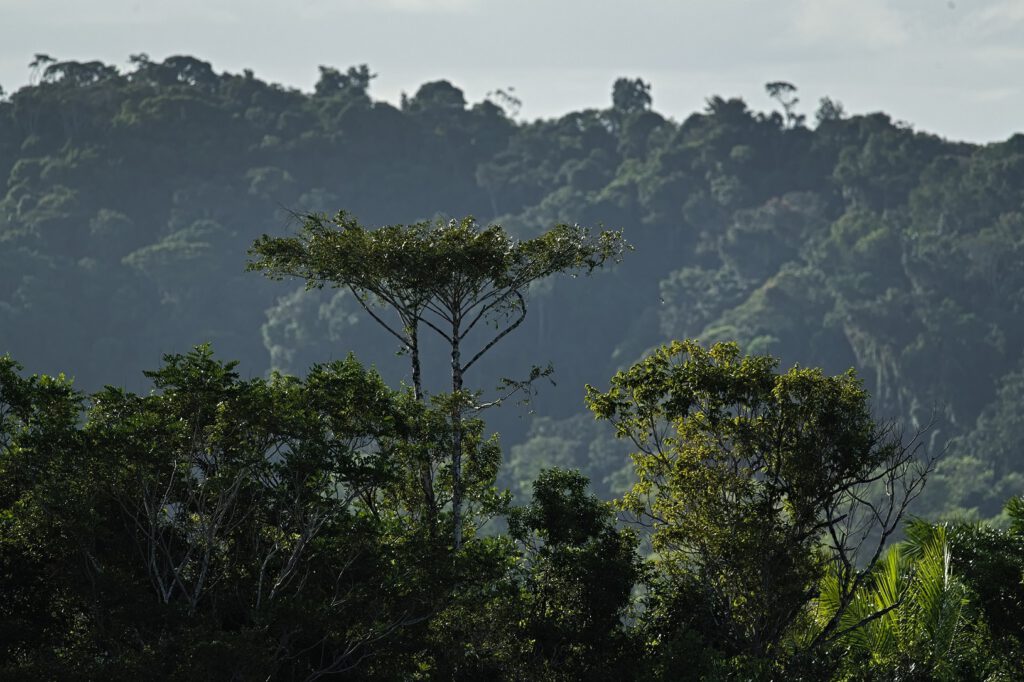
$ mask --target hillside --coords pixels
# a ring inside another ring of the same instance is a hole
[[[0,348],[35,372],[67,372],[86,391],[108,383],[145,386],[141,372],[160,357],[206,341],[254,375],[272,368],[301,375],[310,364],[355,353],[394,383],[403,377],[404,361],[343,291],[304,292],[300,282],[281,285],[244,272],[247,249],[260,234],[287,234],[293,212],[347,210],[369,226],[471,214],[527,238],[561,221],[622,228],[635,249],[618,268],[576,281],[561,278],[531,292],[528,320],[479,373],[485,377],[521,374],[534,364],[554,363],[556,386],[544,386],[535,404],[539,418],[507,410],[490,425],[502,432],[508,485],[520,490],[545,463],[581,467],[604,497],[623,491],[629,468],[582,405],[584,383],[603,386],[610,375],[668,339],[737,340],[743,349],[835,373],[856,366],[879,417],[898,417],[911,430],[928,424],[930,450],[947,450],[916,513],[993,518],[1009,496],[1024,493],[1024,425],[1018,407],[1024,395],[1024,134],[986,147],[945,140],[879,113],[852,116],[825,99],[807,124],[781,92],[779,112],[754,112],[740,100],[710,95],[706,109],[677,122],[656,112],[647,83],[618,80],[608,109],[571,112],[556,120],[517,121],[507,96],[472,104],[448,81],[427,82],[397,107],[372,99],[372,72],[364,66],[341,71],[323,67],[314,93],[305,93],[264,82],[252,73],[226,74],[191,56],[155,63],[140,55],[128,73],[97,62],[42,62],[37,83],[0,99],[0,178],[6,178],[0,209]],[[443,384],[444,362],[425,367],[430,385]]]

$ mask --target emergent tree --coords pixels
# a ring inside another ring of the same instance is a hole
[[[398,340],[411,359],[412,379],[417,397],[423,399],[419,333],[422,326],[437,334],[450,348],[451,384],[450,408],[453,427],[451,462],[454,547],[458,551],[462,542],[462,457],[463,415],[482,406],[464,390],[464,374],[492,348],[524,321],[527,309],[525,295],[530,283],[560,272],[590,272],[610,259],[618,260],[627,246],[618,230],[595,233],[581,226],[561,224],[533,239],[518,241],[498,225],[482,226],[471,217],[458,220],[385,226],[371,231],[344,210],[331,219],[321,214],[306,215],[299,233],[291,237],[260,237],[252,247],[249,270],[261,270],[270,278],[298,277],[306,280],[307,288],[346,287],[370,316]],[[433,472],[426,466],[421,478],[428,506],[433,504]],[[398,314],[399,324],[391,324],[374,309],[382,304]],[[469,349],[465,346],[474,330],[479,341]]]

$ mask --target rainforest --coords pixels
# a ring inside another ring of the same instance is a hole
[[[617,78],[604,107],[525,121],[514,92],[499,90],[474,103],[452,81],[431,80],[393,104],[373,98],[370,66],[322,67],[312,92],[266,82],[252,72],[218,72],[200,57],[132,55],[129,68],[37,55],[32,83],[0,97],[0,676],[12,680],[256,679],[479,680],[1016,680],[1024,669],[1024,133],[988,145],[951,141],[881,113],[851,113],[830,97],[806,108],[788,81],[765,84],[775,109],[755,112],[740,98],[710,94],[703,109],[678,120],[658,113],[651,82]]]

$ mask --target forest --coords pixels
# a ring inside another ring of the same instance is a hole
[[[370,67],[322,68],[312,93],[216,70],[198,58],[132,56],[129,69],[37,55],[30,84],[0,101],[0,439],[0,679],[659,679],[1014,680],[1024,675],[1024,417],[1024,134],[984,146],[946,140],[879,113],[852,114],[827,97],[806,113],[791,83],[767,83],[776,111],[754,112],[740,99],[709,95],[705,109],[678,122],[655,111],[652,84],[627,76],[614,82],[608,108],[520,121],[515,93],[497,90],[474,104],[449,81],[428,82],[396,105],[372,99]]]

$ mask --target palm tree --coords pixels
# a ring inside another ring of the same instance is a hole
[[[885,679],[925,679],[944,680],[959,679],[955,665],[958,651],[968,643],[967,619],[968,589],[952,570],[952,558],[945,526],[914,521],[909,524],[906,540],[890,548],[875,570],[871,581],[842,616],[835,643],[848,651],[846,659],[854,665],[867,665],[873,676],[881,675]],[[822,582],[821,592],[813,608],[813,619],[821,628],[839,608],[839,584],[836,574],[828,574]]]

